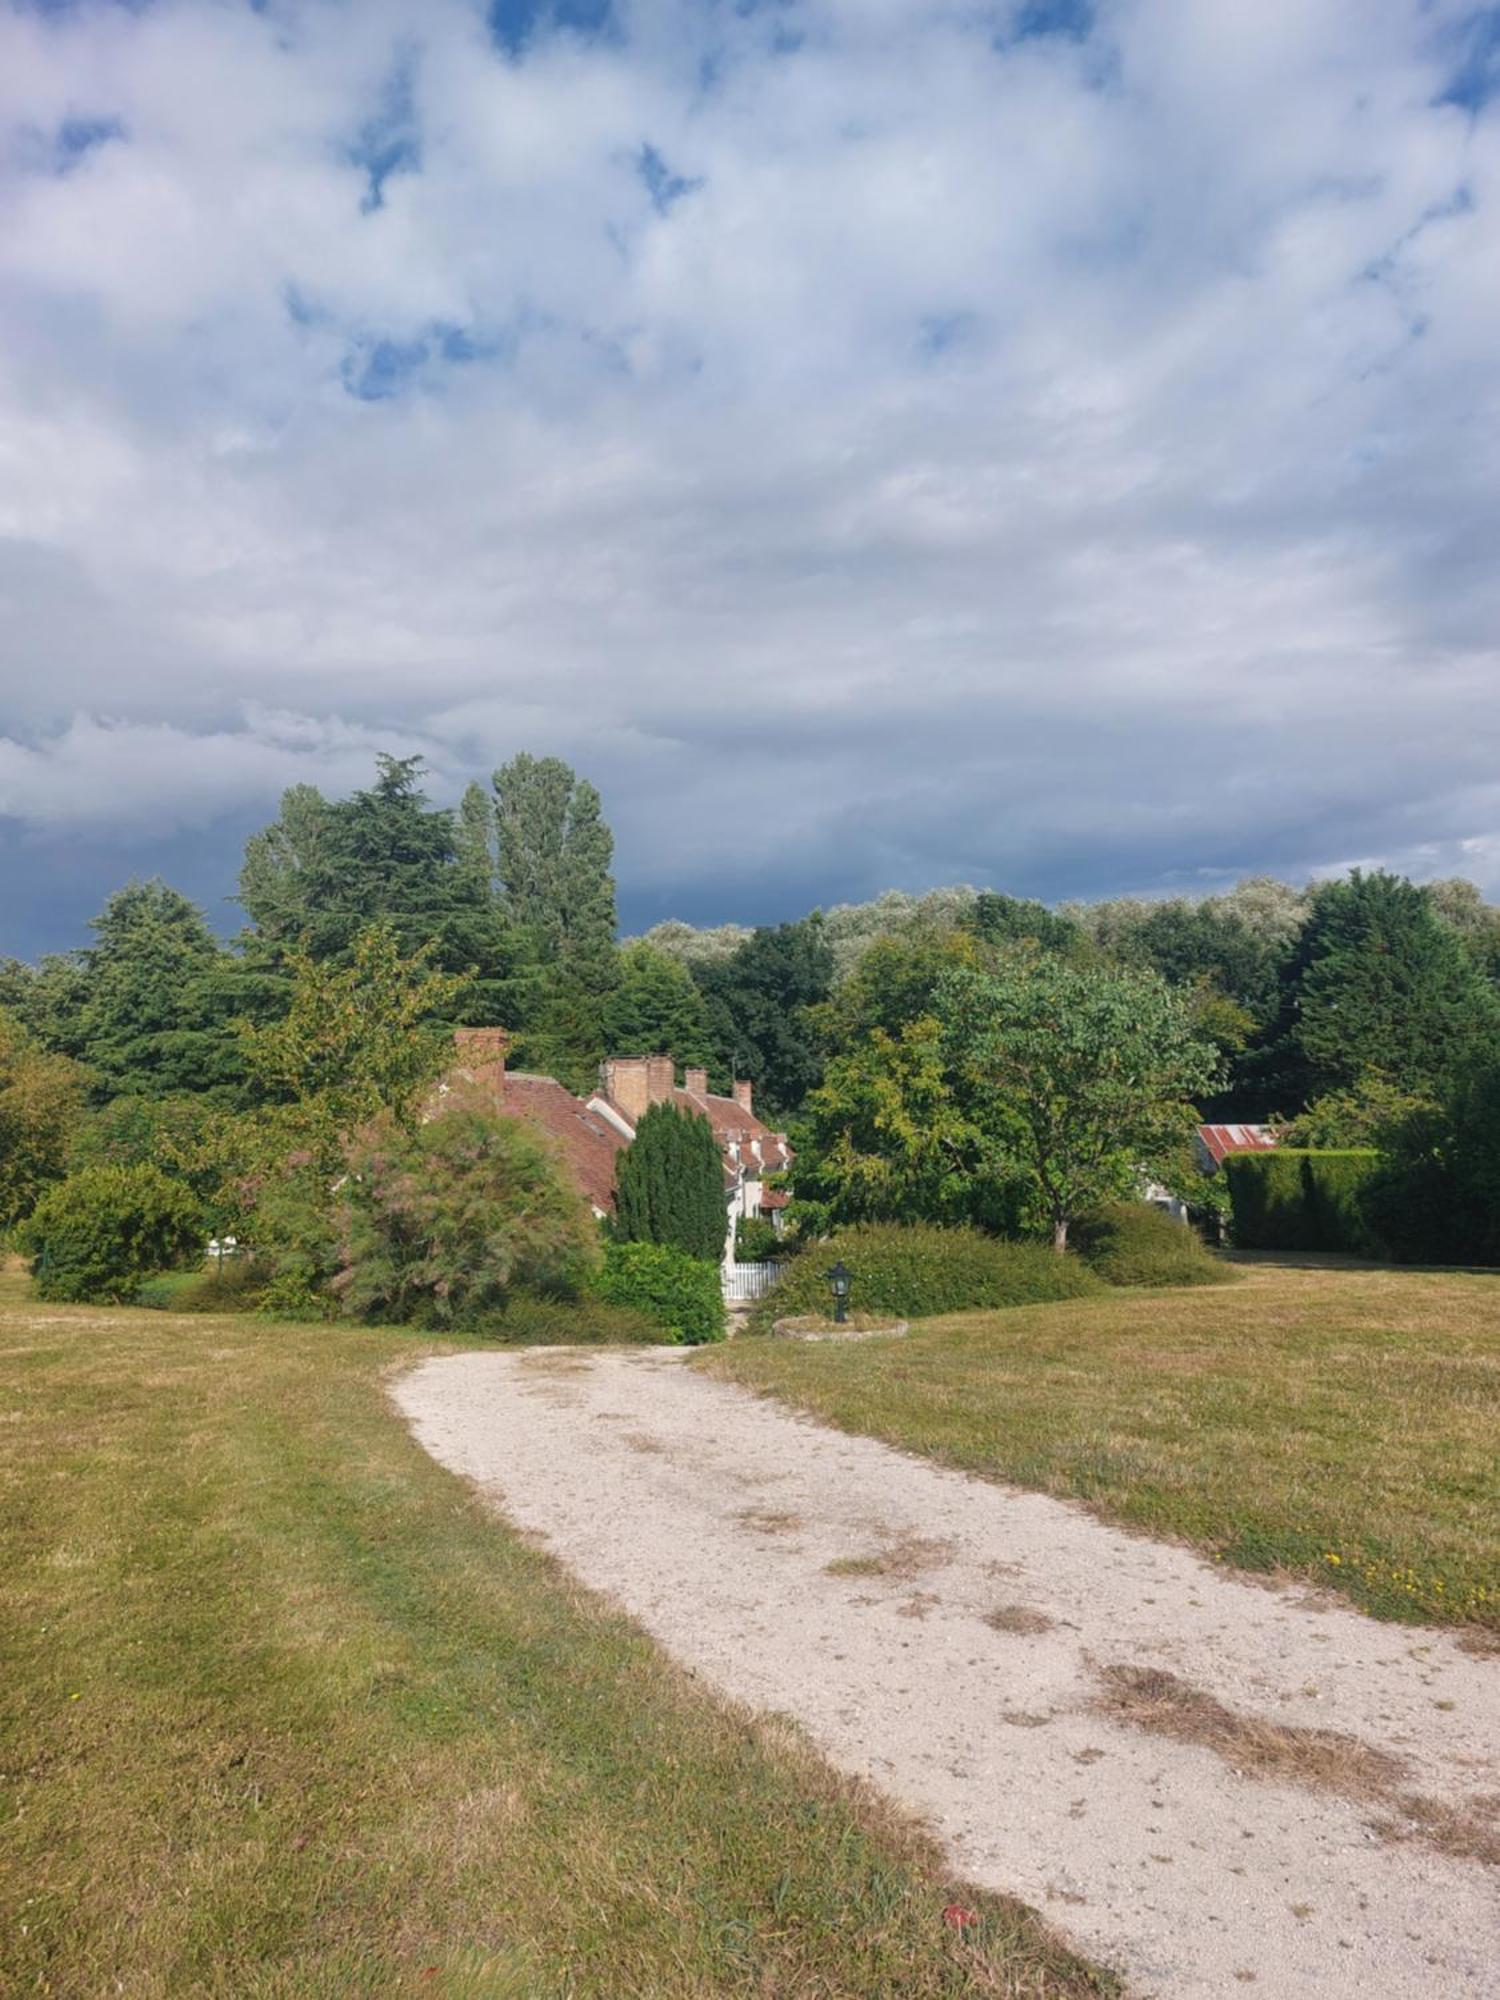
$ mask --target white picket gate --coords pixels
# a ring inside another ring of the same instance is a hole
[[[785,1268],[784,1262],[736,1262],[724,1263],[721,1269],[723,1295],[727,1303],[737,1303],[754,1301],[768,1294],[780,1280]]]

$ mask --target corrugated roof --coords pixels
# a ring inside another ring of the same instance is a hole
[[[1277,1135],[1273,1129],[1262,1124],[1201,1124],[1197,1129],[1198,1142],[1213,1168],[1217,1168],[1226,1156],[1234,1152],[1272,1150],[1277,1146]]]

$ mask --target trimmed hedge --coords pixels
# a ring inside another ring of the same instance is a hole
[[[848,1227],[805,1249],[790,1265],[784,1279],[751,1315],[751,1329],[764,1332],[777,1318],[832,1311],[827,1270],[841,1260],[851,1273],[850,1309],[856,1313],[887,1313],[906,1320],[974,1309],[1011,1307],[1093,1295],[1105,1290],[1102,1281],[1078,1258],[1035,1243],[997,1239],[970,1228],[921,1225],[868,1224]]]
[[[1372,1149],[1324,1150],[1283,1149],[1230,1155],[1223,1163],[1232,1206],[1233,1237],[1237,1247],[1369,1254],[1375,1247],[1365,1217],[1361,1195],[1376,1171],[1380,1155]]]
[[[1196,1230],[1147,1202],[1121,1202],[1108,1205],[1074,1223],[1069,1240],[1087,1265],[1108,1283],[1115,1286],[1178,1287],[1231,1283],[1240,1275],[1209,1252]]]
[[[660,1338],[692,1346],[724,1338],[725,1314],[719,1264],[688,1256],[685,1252],[667,1245],[645,1242],[610,1242],[605,1248],[602,1268],[593,1281],[593,1293],[608,1304],[632,1308],[649,1317],[660,1330]]]

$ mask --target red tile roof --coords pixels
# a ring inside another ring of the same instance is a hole
[[[1235,1124],[1201,1124],[1197,1129],[1198,1142],[1213,1169],[1217,1169],[1227,1155],[1234,1152],[1275,1149],[1278,1140],[1273,1129],[1262,1125]]]
[[[616,1158],[627,1142],[607,1121],[592,1112],[553,1078],[525,1073],[506,1072],[502,1108],[550,1137],[579,1189],[597,1211],[613,1211]]]

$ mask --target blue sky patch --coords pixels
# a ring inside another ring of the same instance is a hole
[[[340,363],[340,378],[347,393],[361,401],[386,401],[397,396],[421,375],[431,382],[434,365],[460,366],[513,353],[515,337],[482,336],[454,322],[434,322],[412,339],[402,340],[387,336],[362,338],[353,344]]]
[[[408,50],[398,57],[383,89],[378,109],[364,124],[347,154],[351,162],[367,174],[366,192],[361,203],[361,212],[370,213],[383,208],[385,183],[395,173],[420,171],[421,162],[420,131],[414,96],[416,55]]]
[[[702,179],[685,177],[670,170],[661,154],[649,143],[643,145],[637,158],[637,170],[658,213],[664,215],[680,200],[704,186]]]
[[[1448,85],[1438,98],[1438,103],[1454,105],[1476,114],[1485,108],[1500,91],[1500,7],[1487,7],[1474,13],[1456,32],[1457,57]]]
[[[486,17],[492,39],[510,56],[520,56],[537,34],[553,27],[587,37],[596,37],[617,31],[612,0],[491,0]]]

